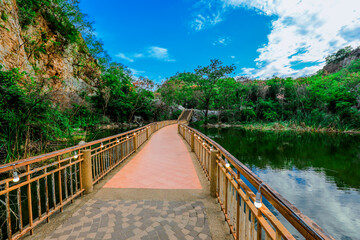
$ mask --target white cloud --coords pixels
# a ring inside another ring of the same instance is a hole
[[[235,59],[235,56],[230,56],[230,58]]]
[[[159,47],[157,46],[150,46],[152,47],[148,47],[143,53],[134,53],[126,55],[123,53],[119,53],[115,56],[130,62],[134,62],[135,59],[144,58],[151,58],[156,59],[162,61],[172,62],[176,60],[169,55],[168,49]]]
[[[273,75],[286,76],[299,76],[313,73],[324,65],[324,61],[325,57],[341,48],[350,45],[355,47],[360,45],[360,0],[268,0],[218,0],[222,5],[223,13],[238,7],[254,10],[261,14],[277,17],[271,24],[271,33],[267,36],[268,40],[267,43],[257,50],[260,55],[254,60],[257,64],[257,69],[251,69],[252,74],[256,77],[269,77]],[[294,64],[302,63],[304,67],[297,69]],[[234,29],[238,31],[242,29]]]
[[[137,78],[141,76],[141,75],[145,73],[144,71],[133,69],[135,68],[128,68],[131,72],[135,78]]]
[[[117,57],[125,60],[129,62],[134,62],[134,60],[132,58],[128,57],[123,53],[117,53],[119,54],[115,55]]]
[[[221,12],[219,12],[215,14],[215,13],[205,16],[201,14],[196,15],[196,16],[193,21],[192,20],[191,26],[194,30],[199,31],[204,29],[210,26],[215,25],[223,20],[221,17]]]
[[[262,1],[258,0],[254,1],[244,0],[224,0],[228,6],[242,6],[256,9],[261,12],[268,15],[275,15],[279,18],[272,22],[272,28],[271,32],[268,36],[268,43],[257,51],[261,54],[255,60],[261,67],[254,72],[256,77],[269,77],[275,74],[277,75],[298,76],[313,73],[324,65],[324,60],[326,56],[347,45],[358,46],[360,43],[360,37],[350,39],[340,32],[346,29],[354,29],[360,27],[360,1],[356,0],[329,0],[325,1],[305,0],[300,1],[296,0]],[[307,63],[308,66],[298,70],[293,67],[294,63]]]
[[[225,46],[229,44],[231,40],[229,37],[219,37],[215,42],[214,40],[213,45],[223,45]]]
[[[164,61],[176,61],[170,57],[168,51],[168,49],[155,46],[151,46],[153,47],[148,48],[148,57],[153,58]]]

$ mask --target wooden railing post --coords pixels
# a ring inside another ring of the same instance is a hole
[[[210,194],[212,197],[216,197],[216,193],[217,175],[217,165],[216,161],[217,157],[216,156],[218,152],[217,150],[211,149],[210,152],[210,163],[211,167],[210,172],[211,170],[210,179]]]
[[[138,147],[137,144],[137,135],[138,134],[134,133],[134,139],[133,137],[134,141],[134,149],[136,153]]]
[[[92,168],[91,155],[91,150],[89,149],[82,151],[84,155],[84,159],[81,163],[81,176],[82,185],[85,191],[85,194],[91,193],[93,190]]]
[[[183,128],[183,137],[185,140],[185,132],[186,128],[184,126]]]
[[[146,138],[148,141],[149,137],[149,130],[147,126],[146,128]]]
[[[194,142],[195,138],[194,140],[195,136],[194,137],[195,133],[193,132],[191,132],[191,140],[190,141],[191,151],[194,152]]]

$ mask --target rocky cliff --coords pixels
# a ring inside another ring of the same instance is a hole
[[[326,74],[330,74],[336,72],[349,65],[353,60],[360,59],[360,47],[357,48],[353,50],[348,54],[344,57],[338,60],[339,61],[334,61],[325,65],[323,69]]]
[[[90,94],[93,92],[100,75],[100,68],[94,58],[91,57],[86,48],[86,44],[80,44],[76,43],[70,44],[63,44],[58,33],[53,32],[49,27],[49,23],[39,14],[36,18],[36,24],[22,28],[19,22],[18,6],[15,0],[0,0],[0,63],[5,70],[17,68],[30,74],[37,81],[44,81],[47,88],[51,90],[51,95],[54,103],[58,104],[62,109],[71,107],[73,103],[81,104],[83,100],[80,96],[86,94]]]

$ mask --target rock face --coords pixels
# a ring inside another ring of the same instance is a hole
[[[194,109],[193,114],[191,120],[193,122],[199,121],[204,118],[205,114],[205,110],[202,110]],[[220,113],[220,111],[214,110],[209,110],[208,112],[208,116],[214,115],[218,116]]]
[[[340,61],[332,63],[326,65],[323,69],[326,74],[330,74],[336,72],[349,65],[353,60],[360,59],[360,47],[359,47],[355,49],[349,54],[349,56]]]
[[[39,15],[36,26],[30,26],[26,29],[22,29],[19,22],[18,11],[18,7],[15,0],[0,0],[0,15],[5,17],[0,18],[0,63],[3,67],[3,70],[9,70],[17,67],[20,71],[26,71],[38,81],[45,81],[45,85],[48,89],[52,89],[51,94],[53,102],[59,105],[62,109],[71,107],[73,103],[79,104],[83,101],[80,95],[83,91],[87,94],[92,94],[97,81],[100,75],[100,69],[94,58],[93,58],[77,44],[59,44],[59,36],[50,30],[47,23],[43,17]]]

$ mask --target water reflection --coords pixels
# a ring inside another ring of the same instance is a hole
[[[332,135],[305,133],[299,134],[289,133],[268,133],[256,131],[246,131],[242,129],[230,128],[232,129],[198,129],[215,140],[246,165],[262,179],[328,232],[336,239],[359,239],[360,217],[360,137],[347,135]]]

